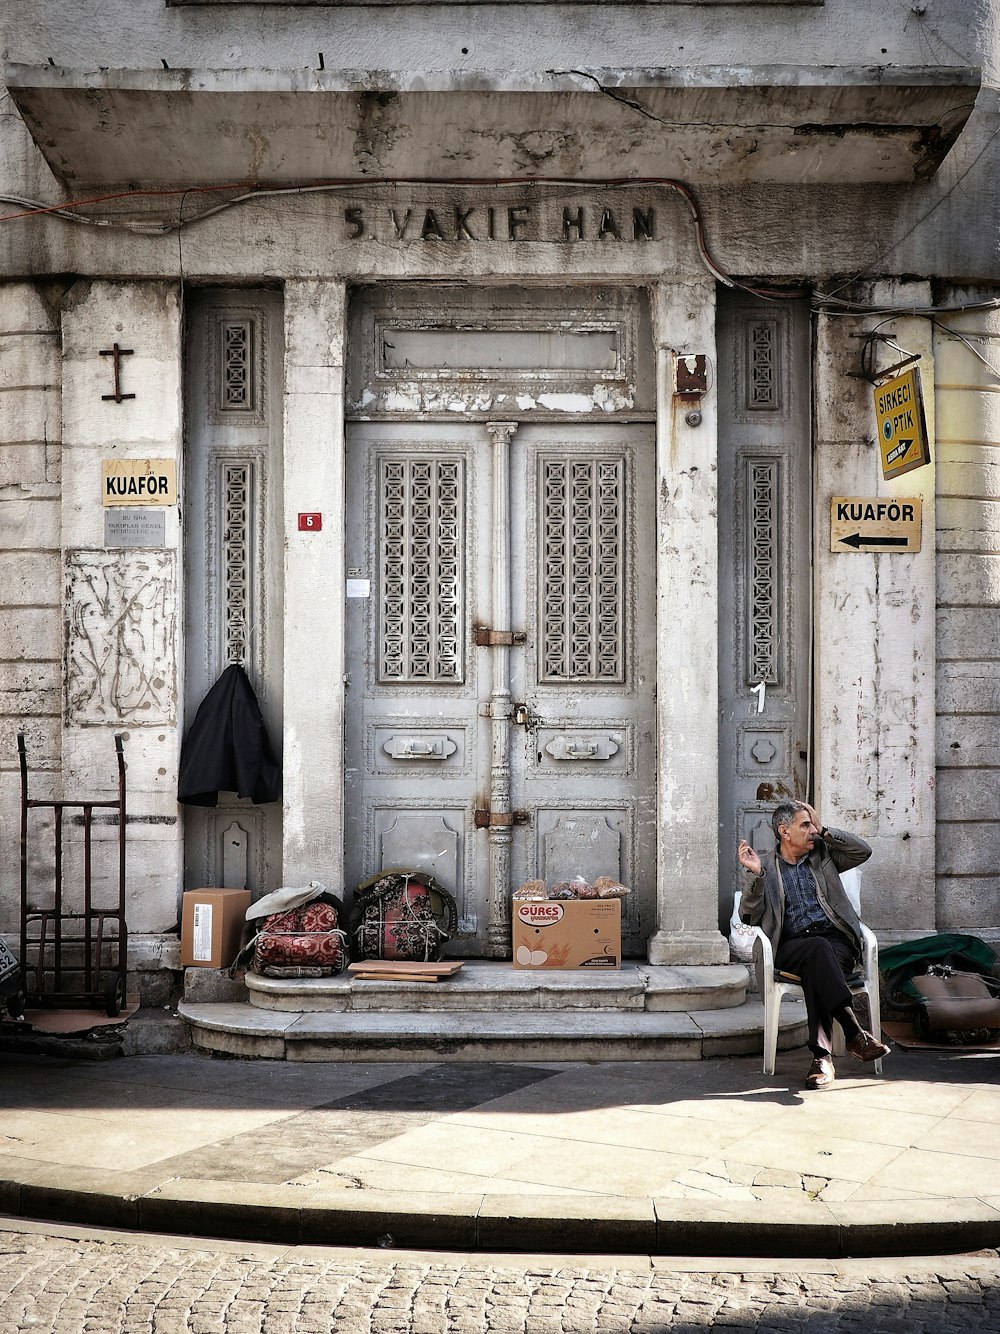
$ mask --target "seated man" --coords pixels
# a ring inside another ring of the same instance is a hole
[[[832,1023],[839,1022],[844,1031],[847,1050],[860,1060],[871,1061],[888,1054],[889,1047],[859,1026],[846,980],[858,965],[862,949],[859,919],[841,883],[838,872],[860,865],[871,856],[871,848],[861,839],[843,831],[825,828],[815,810],[805,802],[791,800],[780,803],[771,815],[777,846],[763,861],[744,839],[739,843],[738,860],[750,879],[741,897],[740,916],[745,923],[760,926],[771,941],[776,969],[800,977],[807,1011],[808,1044],[814,1056],[804,1086],[814,1090],[829,1086],[836,1078],[832,1058]]]

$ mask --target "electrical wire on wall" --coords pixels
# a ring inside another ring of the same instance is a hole
[[[300,185],[261,187],[249,182],[236,182],[209,186],[121,191],[49,205],[18,196],[0,195],[2,202],[20,206],[17,211],[0,215],[0,223],[42,216],[52,217],[86,226],[109,228],[152,237],[179,232],[233,208],[269,198],[283,198],[310,194],[356,192],[359,188],[413,186],[442,188],[485,187],[504,189],[523,189],[527,186],[555,186],[582,189],[610,189],[663,188],[678,194],[686,203],[692,221],[696,245],[704,267],[719,283],[763,297],[800,297],[805,293],[748,284],[725,272],[712,256],[706,237],[704,222],[694,190],[683,181],[661,177],[609,178],[598,180],[551,176],[528,176],[512,178],[468,178],[396,177],[389,179],[339,179]],[[175,220],[150,220],[98,217],[76,211],[125,200],[165,198],[182,195],[181,215]],[[237,191],[233,196],[183,218],[183,200],[192,195],[218,194],[227,191]]]
[[[933,316],[1000,308],[1000,298],[950,305],[893,305],[858,301],[838,295],[847,287],[867,280],[861,272],[846,280],[828,294],[803,285],[772,285],[744,281],[725,271],[712,254],[695,189],[681,180],[663,177],[606,178],[597,180],[552,176],[528,176],[511,178],[452,178],[412,177],[335,179],[298,185],[261,187],[252,182],[234,182],[211,185],[117,191],[53,204],[0,193],[0,202],[18,206],[17,211],[0,214],[0,223],[48,216],[79,225],[116,230],[147,237],[178,235],[178,262],[182,264],[181,233],[224,212],[267,199],[322,194],[354,192],[360,189],[413,187],[523,189],[528,186],[571,187],[575,190],[661,188],[678,194],[688,207],[700,260],[714,280],[764,300],[779,301],[809,297],[813,309],[831,316],[881,315],[886,317]],[[96,217],[78,210],[129,200],[166,199],[181,196],[176,218],[148,220],[116,217]],[[189,197],[227,193],[236,193],[185,217],[184,204]],[[974,165],[975,161],[925,215],[884,253],[884,257],[945,201]]]

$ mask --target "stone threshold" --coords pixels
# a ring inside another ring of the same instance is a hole
[[[584,1010],[588,1011],[681,1012],[741,1007],[746,998],[748,974],[744,965],[674,966],[627,963],[619,969],[518,970],[508,962],[468,960],[458,974],[435,983],[359,979],[348,972],[332,978],[280,979],[247,972],[245,997],[254,1008],[291,1012],[431,1012]],[[197,995],[197,978],[186,978],[185,999],[224,999]]]

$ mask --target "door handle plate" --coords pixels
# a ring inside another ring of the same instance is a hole
[[[436,761],[445,760],[455,753],[458,747],[456,742],[446,734],[428,734],[423,736],[405,735],[392,735],[382,745],[383,751],[394,759],[401,760],[426,760]]]
[[[569,761],[606,761],[617,754],[621,745],[621,736],[617,734],[599,734],[577,735],[559,734],[547,743],[543,749],[554,759]]]

